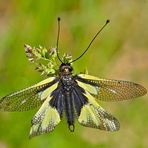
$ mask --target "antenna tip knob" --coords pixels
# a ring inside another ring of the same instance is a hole
[[[56,19],[59,21],[62,19],[59,17]]]
[[[106,21],[106,23],[107,25],[110,21],[108,18]]]

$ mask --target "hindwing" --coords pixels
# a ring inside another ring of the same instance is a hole
[[[59,118],[61,118],[64,107],[64,96],[62,91],[62,87],[59,82],[55,89],[50,92],[47,97],[38,111],[34,116],[32,120],[32,126],[30,132],[30,138],[34,136],[35,136],[46,133],[51,132],[56,126],[60,121],[61,119]],[[49,90],[51,88],[50,86]]]
[[[44,102],[38,111],[35,115],[32,120],[32,126],[31,128],[29,137],[31,138],[31,137],[46,133],[51,132],[60,121],[60,117],[59,112],[56,110],[57,109],[49,105],[49,103],[51,99],[50,95]]]
[[[88,127],[97,128],[101,130],[110,131],[115,131],[119,130],[120,126],[120,125],[117,119],[110,114],[106,111],[96,102],[94,97],[90,94],[88,93],[90,92],[85,91],[85,95],[88,100],[88,103],[82,106],[80,114],[78,118],[78,122],[82,125]]]

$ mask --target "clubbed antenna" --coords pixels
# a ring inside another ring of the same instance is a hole
[[[60,19],[61,21],[60,17],[57,18],[58,22],[58,32],[57,37],[56,50],[57,56],[60,62],[63,63],[59,56],[58,45],[59,41],[60,29]]]
[[[79,57],[69,63],[72,63],[76,61],[82,57],[87,51],[93,42],[100,33],[110,21],[111,20],[106,20],[106,22],[102,27],[96,34],[91,41],[88,46],[85,50]]]

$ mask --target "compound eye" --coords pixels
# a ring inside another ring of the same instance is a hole
[[[64,66],[63,68],[62,66],[61,71],[64,72],[65,70]]]
[[[69,71],[73,71],[73,68],[71,67],[69,67]]]
[[[64,72],[64,68],[65,69],[62,65],[60,68],[60,72]]]

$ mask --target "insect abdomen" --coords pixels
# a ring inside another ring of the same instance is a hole
[[[65,109],[67,121],[69,128],[69,129],[72,133],[74,130],[74,111],[73,104],[72,100],[71,93],[67,91],[65,91],[65,100],[64,98],[65,102]]]

